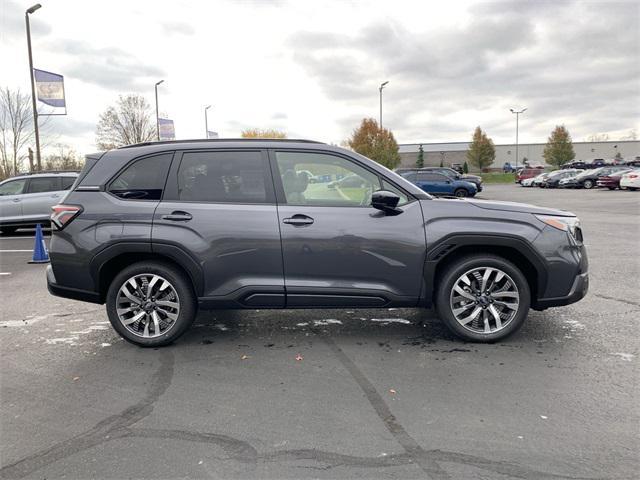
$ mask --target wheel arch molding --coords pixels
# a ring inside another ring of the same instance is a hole
[[[105,298],[110,282],[120,270],[126,266],[139,261],[159,261],[168,263],[183,271],[191,282],[195,294],[198,298],[203,295],[204,287],[204,277],[201,266],[186,252],[181,248],[175,245],[158,243],[134,242],[124,242],[109,246],[100,252],[90,261],[90,272],[102,301]]]
[[[548,279],[546,261],[527,240],[517,236],[505,234],[452,234],[442,238],[436,243],[428,248],[424,272],[424,304],[432,305],[439,275],[447,265],[464,254],[476,253],[480,254],[484,253],[498,255],[515,264],[522,272],[529,284],[533,300],[545,291]]]

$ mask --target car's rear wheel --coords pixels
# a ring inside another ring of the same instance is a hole
[[[439,287],[436,293],[436,308],[439,316],[450,330],[458,336],[466,340],[478,342],[491,342],[503,339],[520,329],[528,314],[531,298],[530,289],[526,279],[518,267],[502,257],[487,254],[466,256],[449,265],[439,278]]]
[[[594,187],[594,182],[591,180],[588,179],[583,182],[583,187],[586,189],[590,189]]]
[[[454,195],[457,197],[462,197],[460,198],[466,197],[470,194],[468,192],[466,189],[462,188],[459,188],[454,191]]]
[[[134,264],[126,268],[113,279],[107,293],[106,306],[109,319],[115,330],[126,340],[139,346],[154,347],[166,345],[176,340],[187,330],[194,320],[197,311],[196,298],[189,280],[183,272],[168,264],[160,262],[148,261]]]

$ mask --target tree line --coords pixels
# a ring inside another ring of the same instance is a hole
[[[30,146],[33,142],[33,120],[29,96],[6,88],[0,88],[0,180],[26,170],[34,170]],[[119,96],[114,105],[108,107],[99,117],[96,128],[95,142],[99,150],[107,150],[133,144],[154,141],[157,135],[154,113],[151,104],[141,95],[130,94]],[[391,169],[400,165],[399,148],[392,131],[381,127],[374,118],[364,118],[343,145]],[[57,150],[43,158],[43,167],[48,170],[81,168],[83,162],[70,147],[56,142],[48,127],[47,117],[43,117],[40,126],[43,148],[55,146]],[[555,168],[576,158],[571,137],[565,126],[559,125],[551,132],[543,153],[546,162]],[[495,160],[495,146],[491,138],[478,126],[473,133],[466,155],[468,162],[481,171],[489,167]],[[242,138],[287,138],[287,133],[274,129],[252,128],[241,131]],[[420,144],[416,164],[417,168],[424,167],[424,149]],[[593,140],[608,140],[608,136],[594,134]],[[637,139],[636,132],[632,131],[628,139]]]

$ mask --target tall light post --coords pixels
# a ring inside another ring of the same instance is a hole
[[[160,138],[159,119],[158,98],[158,86],[164,82],[164,80],[161,80],[156,83],[155,84],[155,99],[156,115],[157,139],[159,142]]]
[[[34,127],[36,146],[36,150],[37,170],[41,171],[41,158],[38,121],[37,103],[35,89],[35,83],[33,67],[32,51],[30,29],[29,15],[33,13],[42,6],[39,4],[35,4],[26,10],[25,15],[26,28],[28,48],[29,65],[30,71],[31,89]]]
[[[516,160],[515,166],[517,170],[518,164],[518,148],[519,140],[518,142],[519,128],[519,114],[525,113],[524,112],[528,109],[526,108],[521,109],[523,110],[517,111],[512,108],[510,110],[512,114],[516,114],[516,156],[515,154]]]
[[[209,138],[208,121],[208,117],[207,112],[211,105],[207,105],[204,110],[205,122],[205,139],[207,139]]]
[[[389,82],[390,81],[386,81],[382,83],[381,82],[379,89],[379,104],[380,116],[380,120],[379,125],[380,123],[380,127],[382,130],[382,91],[384,88]]]

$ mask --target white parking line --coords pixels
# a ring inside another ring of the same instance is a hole
[[[22,249],[16,249],[12,250],[0,250],[0,253],[16,253],[27,252],[31,252],[34,250],[26,249],[28,250]]]
[[[0,276],[12,275],[11,274],[11,272],[0,272]]]

